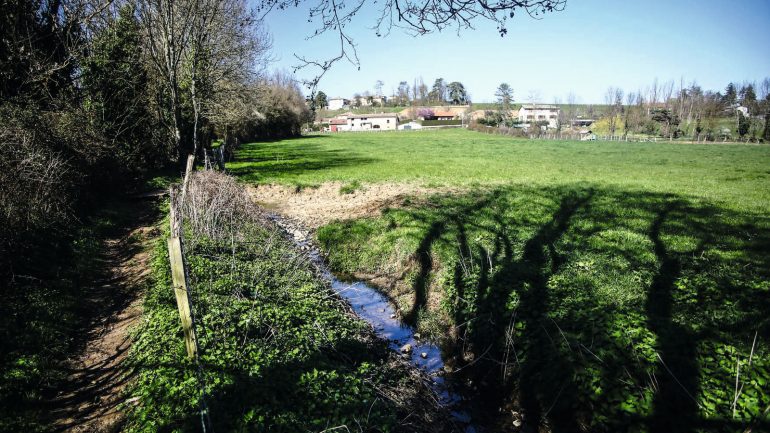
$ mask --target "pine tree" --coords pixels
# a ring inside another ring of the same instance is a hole
[[[737,99],[737,91],[735,86],[732,82],[728,84],[725,90],[725,94],[723,97],[723,103],[728,107],[732,106],[736,103]]]
[[[141,171],[153,162],[161,149],[148,138],[152,135],[150,108],[150,98],[148,94],[148,75],[143,63],[141,47],[141,33],[132,8],[126,4],[119,12],[118,18],[94,38],[91,54],[83,65],[83,79],[84,89],[88,99],[86,104],[94,126],[114,148],[113,154],[117,170],[129,172]]]
[[[751,124],[750,119],[743,115],[743,113],[739,111],[738,118],[738,126],[737,131],[740,137],[744,137],[748,132]]]
[[[741,104],[749,109],[749,114],[755,114],[757,109],[757,101],[756,94],[754,90],[754,87],[751,83],[742,88],[740,93],[741,97]]]

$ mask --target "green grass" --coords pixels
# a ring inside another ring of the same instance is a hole
[[[389,276],[397,282],[387,289],[408,320],[443,344],[462,369],[458,376],[477,385],[478,419],[496,420],[500,406],[524,410],[529,423],[544,425],[553,432],[590,431],[742,431],[753,423],[756,431],[768,428],[770,400],[770,222],[770,147],[753,145],[529,141],[453,130],[410,133],[344,134],[246,145],[229,168],[246,182],[319,183],[332,180],[347,182],[402,182],[465,187],[459,194],[406,198],[400,208],[385,209],[379,217],[332,223],[318,230],[318,237],[334,270],[341,273]],[[739,393],[735,400],[736,365],[740,364]]]
[[[356,181],[354,181],[341,186],[339,190],[340,194],[352,194],[359,190],[363,189],[363,187],[360,182]]]
[[[531,141],[458,130],[443,130],[427,132],[392,132],[322,135],[265,143],[246,144],[238,153],[236,161],[228,164],[228,169],[246,182],[297,184],[318,184],[332,180],[347,182],[414,182],[421,184],[468,186],[511,183],[543,186],[568,185],[579,182],[646,192],[669,193],[708,199],[727,207],[765,212],[770,210],[770,146],[703,144]]]
[[[415,200],[404,208],[386,209],[381,217],[333,223],[320,229],[317,235],[332,268],[340,273],[390,275],[401,282],[388,290],[408,320],[435,339],[443,340],[448,354],[456,357],[464,379],[479,384],[477,419],[495,419],[497,408],[516,403],[534,424],[548,424],[553,432],[594,431],[682,432],[701,431],[741,431],[754,422],[770,428],[770,419],[765,412],[770,400],[770,218],[724,208],[683,196],[577,184],[569,186],[508,186],[476,189],[466,194]],[[741,363],[740,392],[732,414],[737,363]],[[751,349],[755,334],[759,345]]]

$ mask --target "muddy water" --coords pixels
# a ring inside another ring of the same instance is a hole
[[[330,281],[333,290],[350,304],[357,315],[372,326],[377,336],[387,341],[390,348],[410,360],[412,365],[426,372],[431,379],[432,388],[441,404],[451,412],[457,424],[461,425],[466,433],[474,433],[483,431],[474,421],[465,408],[468,404],[456,390],[454,384],[445,377],[445,364],[440,347],[415,336],[415,329],[402,322],[396,310],[387,297],[376,289],[360,281],[344,281],[338,278],[326,267],[321,253],[311,242],[306,232],[300,229],[298,225],[274,214],[270,218],[291,236],[301,249],[307,251],[310,259],[317,267],[324,278]],[[411,346],[411,353],[401,353],[406,344]]]

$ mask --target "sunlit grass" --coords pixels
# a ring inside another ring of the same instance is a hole
[[[228,164],[229,170],[248,182],[298,184],[317,184],[332,180],[348,182],[413,182],[433,185],[483,185],[507,183],[548,186],[582,182],[650,192],[675,193],[718,201],[729,207],[766,211],[770,208],[770,146],[760,145],[549,141],[515,139],[461,130],[444,130],[425,132],[344,133],[303,137],[299,139],[247,144],[238,152],[236,161]]]

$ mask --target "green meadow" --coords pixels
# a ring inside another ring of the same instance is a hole
[[[231,172],[247,182],[311,185],[331,180],[369,182],[412,182],[432,186],[465,186],[513,183],[544,186],[567,185],[579,182],[650,192],[670,193],[708,199],[729,207],[766,211],[770,205],[770,145],[748,145],[549,141],[531,141],[458,130],[362,133],[311,136],[268,143],[247,144],[238,152],[236,161],[227,165]]]
[[[397,304],[405,319],[442,345],[476,404],[476,419],[485,419],[493,429],[502,428],[512,410],[524,413],[526,423],[553,432],[598,431],[674,432],[763,430],[770,428],[770,190],[770,147],[750,145],[528,141],[455,130],[435,132],[344,134],[245,145],[228,169],[246,182],[311,185],[333,180],[353,183],[408,182],[431,186],[460,186],[456,193],[409,197],[375,217],[333,222],[316,233],[331,267],[341,274],[375,275],[392,283],[381,286]]]

